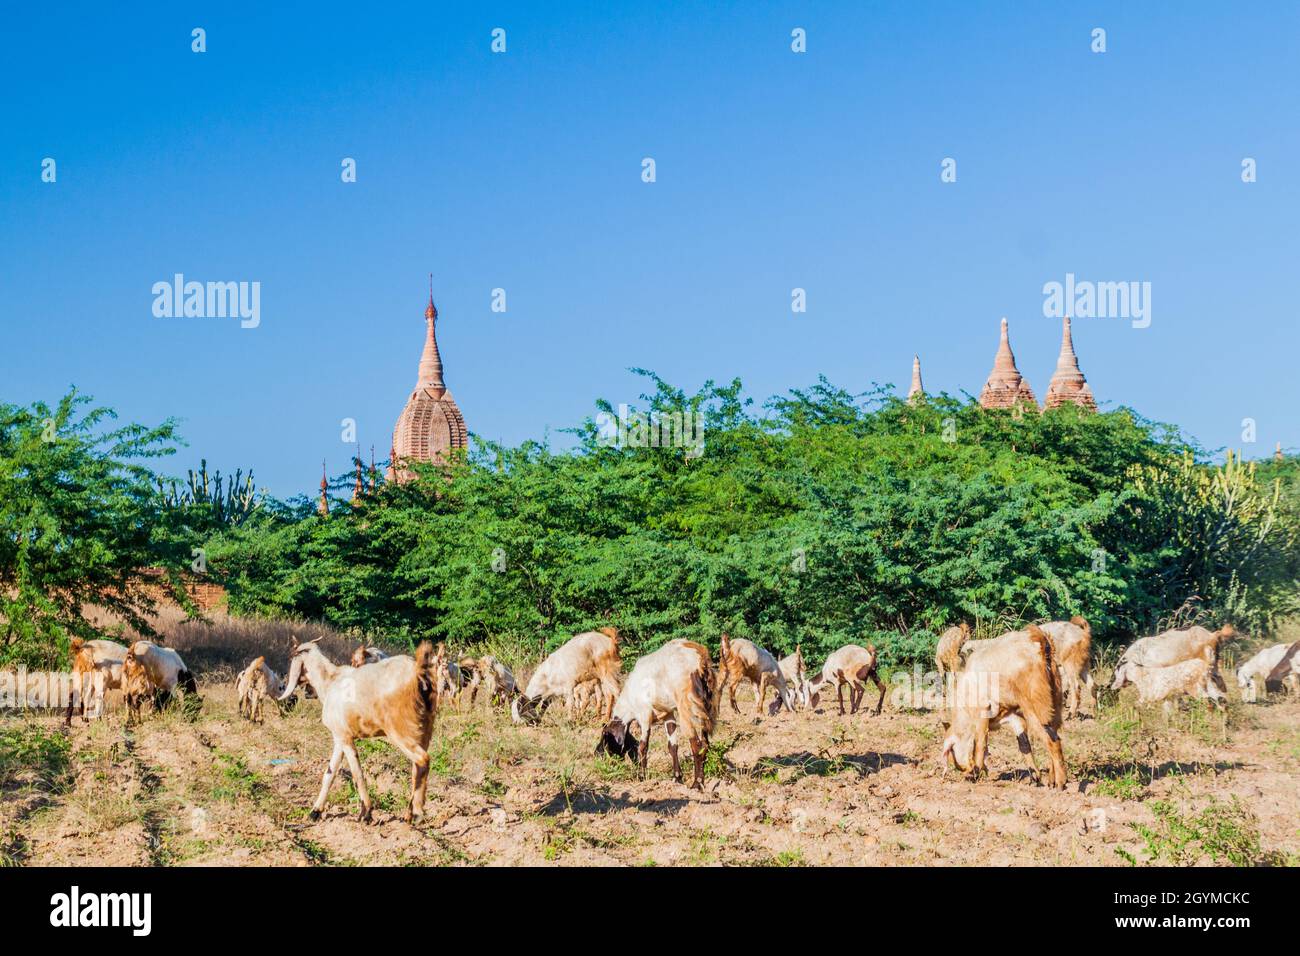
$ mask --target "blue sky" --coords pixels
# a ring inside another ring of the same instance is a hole
[[[927,389],[978,393],[993,360],[1000,317],[1007,316],[1019,365],[1041,398],[1055,363],[1061,327],[1042,313],[1044,283],[1065,278],[1152,283],[1151,325],[1138,330],[1126,319],[1076,319],[1075,344],[1097,399],[1178,424],[1208,448],[1242,447],[1242,418],[1258,422],[1248,457],[1300,446],[1294,288],[1300,260],[1300,7],[1290,3],[996,4],[899,3],[559,4],[308,4],[26,5],[7,14],[0,41],[0,287],[4,327],[0,400],[53,400],[73,383],[134,421],[179,417],[189,445],[169,466],[254,467],[260,483],[281,497],[313,490],[323,457],[341,474],[352,451],[340,441],[340,419],[356,418],[361,444],[387,450],[393,423],[415,379],[429,271],[433,271],[447,379],[473,433],[512,444],[578,423],[599,397],[634,403],[643,385],[627,369],[646,366],[686,389],[739,375],[757,399],[826,377],[853,391],[888,381],[906,389],[913,352],[920,352]],[[261,282],[261,326],[249,330],[230,319],[154,318],[151,286],[180,272],[190,279]],[[340,182],[342,158],[356,158],[358,182]],[[793,287],[807,289],[807,313],[791,314]],[[792,28],[807,30],[807,54],[790,51]],[[939,181],[944,157],[957,159],[957,183]],[[42,158],[56,158],[57,183],[41,183]],[[1242,158],[1257,160],[1258,182],[1241,182]],[[191,52],[192,28],[207,30],[207,53]],[[494,27],[506,29],[507,53],[489,51]],[[1107,30],[1105,54],[1090,51],[1092,28]],[[641,159],[656,159],[657,182],[641,182]],[[508,312],[490,311],[494,287],[506,289]]]

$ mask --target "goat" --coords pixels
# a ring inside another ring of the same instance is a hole
[[[941,681],[945,678],[945,673],[955,673],[961,670],[962,663],[961,652],[962,647],[970,638],[970,626],[964,621],[958,625],[951,627],[944,631],[937,642],[935,656],[937,670]]]
[[[518,692],[516,681],[510,668],[492,655],[484,655],[476,659],[467,659],[461,662],[462,669],[468,669],[471,674],[470,686],[471,690],[470,705],[474,704],[480,685],[487,688],[490,702],[494,703],[511,701]]]
[[[833,682],[836,688],[840,715],[845,714],[842,696],[843,686],[848,685],[850,689],[850,713],[856,713],[866,692],[866,680],[870,678],[881,691],[873,715],[880,715],[886,688],[878,673],[876,652],[872,644],[864,648],[854,644],[848,644],[836,650],[827,658],[819,675],[812,680],[809,687],[811,708],[817,707],[820,699],[821,689],[825,684]]]
[[[279,699],[284,701],[294,692],[301,676],[306,674],[322,703],[322,722],[332,735],[333,748],[319,794],[311,809],[310,819],[319,820],[342,760],[346,756],[361,803],[360,822],[372,821],[372,805],[355,747],[355,740],[383,737],[412,762],[412,792],[405,819],[414,824],[423,818],[429,768],[428,746],[432,733],[437,704],[436,677],[442,663],[427,640],[417,647],[415,657],[396,656],[359,668],[331,663],[313,640],[295,645],[285,688]]]
[[[787,683],[794,691],[796,699],[802,707],[806,708],[810,707],[810,696],[805,663],[801,650],[801,645],[797,643],[795,652],[778,661],[778,666]]]
[[[647,773],[651,728],[657,723],[665,723],[675,782],[683,782],[677,741],[684,736],[690,744],[694,765],[692,789],[703,790],[704,757],[716,719],[720,693],[708,649],[699,643],[677,639],[638,660],[613,706],[611,717],[602,730],[596,752],[639,759],[640,774],[643,780]],[[644,736],[639,743],[635,736],[637,730]]]
[[[1005,725],[1015,733],[1020,752],[1026,756],[1034,782],[1042,782],[1029,741],[1030,733],[1046,746],[1051,762],[1051,786],[1065,789],[1066,769],[1060,734],[1062,711],[1061,681],[1049,637],[1041,628],[1032,625],[1022,632],[1009,632],[970,656],[965,669],[956,678],[951,704],[951,719],[943,722],[947,733],[941,756],[973,780],[985,772],[989,730]]]
[[[266,663],[265,656],[256,658],[237,678],[236,687],[239,714],[255,723],[263,723],[263,702],[269,698],[276,701],[283,689],[283,683],[278,675]],[[291,702],[280,705],[282,714]]]
[[[132,644],[130,650],[145,668],[159,696],[159,704],[163,703],[179,688],[190,694],[197,694],[197,684],[194,676],[188,669],[180,655],[173,649],[160,646],[148,641],[141,640]]]
[[[743,681],[749,681],[755,687],[756,713],[761,715],[766,691],[770,685],[776,690],[776,696],[769,710],[769,715],[775,715],[783,705],[793,712],[794,706],[794,693],[773,656],[766,650],[743,638],[732,640],[723,632],[719,657],[720,682],[718,692],[720,696],[726,689],[733,711],[740,713],[735,696],[738,685]]]
[[[128,651],[125,646],[106,640],[84,640],[74,636],[69,643],[72,659],[73,693],[69,695],[65,724],[70,726],[75,701],[80,701],[80,713],[84,722],[89,722],[86,713],[88,699],[92,702],[91,713],[96,719],[102,712],[106,690],[121,688],[122,670]]]
[[[512,703],[512,720],[517,724],[538,722],[553,699],[563,697],[572,709],[574,704],[574,691],[579,684],[593,678],[599,681],[604,698],[607,702],[604,719],[609,721],[620,687],[621,663],[618,648],[618,631],[612,627],[603,627],[597,630],[576,635],[543,661],[532,675],[522,696],[517,696]]]
[[[1172,707],[1172,698],[1186,695],[1205,699],[1208,707],[1223,706],[1227,699],[1216,667],[1217,651],[1213,644],[1202,644],[1200,655],[1195,658],[1164,666],[1143,666],[1129,663],[1126,669],[1126,681],[1137,687],[1139,694],[1138,705],[1163,701],[1163,709],[1167,715]]]
[[[357,668],[386,659],[390,656],[376,647],[366,644],[357,646],[351,657],[350,662],[351,667]]]
[[[154,698],[155,688],[146,668],[135,656],[133,650],[128,650],[121,669],[121,686],[128,711],[127,720],[128,727],[141,722],[141,707]]]
[[[1290,693],[1294,694],[1300,691],[1300,641],[1289,645],[1288,650],[1265,678],[1264,682],[1267,691],[1268,685],[1279,683],[1285,686]]]
[[[1081,616],[1076,616],[1067,622],[1063,621],[1049,622],[1038,625],[1048,636],[1053,646],[1053,655],[1061,677],[1066,719],[1079,714],[1081,706],[1081,699],[1085,693],[1091,703],[1090,708],[1095,716],[1097,703],[1095,683],[1090,673],[1091,632],[1089,622]]]
[[[1185,661],[1201,658],[1205,647],[1211,647],[1214,652],[1214,659],[1217,666],[1219,644],[1237,635],[1232,625],[1226,625],[1216,632],[1211,632],[1198,625],[1182,630],[1172,630],[1139,639],[1125,649],[1115,667],[1111,688],[1117,691],[1133,681],[1127,675],[1129,666],[1152,667],[1167,666]]]
[[[1283,643],[1271,646],[1260,651],[1240,666],[1236,673],[1237,681],[1242,693],[1242,700],[1246,702],[1257,702],[1261,685],[1267,694],[1268,683],[1279,683],[1290,670],[1291,661],[1296,657],[1295,649],[1300,648],[1300,642],[1292,644]],[[1275,678],[1274,673],[1280,668],[1281,672]]]

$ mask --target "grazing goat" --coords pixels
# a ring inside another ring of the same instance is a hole
[[[808,708],[810,704],[810,695],[805,663],[801,650],[801,645],[797,643],[795,652],[778,661],[778,665],[789,686],[794,690],[796,699],[801,707]]]
[[[865,694],[867,680],[871,679],[881,691],[873,715],[880,715],[886,688],[878,673],[875,647],[869,644],[866,648],[853,644],[848,644],[836,650],[827,658],[819,675],[812,680],[809,687],[811,708],[818,706],[822,687],[828,683],[835,683],[840,715],[845,714],[842,696],[843,686],[848,685],[850,689],[850,713],[856,713]]]
[[[1290,693],[1294,694],[1300,691],[1300,641],[1290,645],[1287,651],[1264,680],[1266,691],[1268,685],[1278,683],[1284,685]]]
[[[311,820],[319,819],[343,758],[347,759],[361,803],[359,821],[372,821],[372,803],[355,748],[355,740],[383,737],[412,762],[412,792],[405,819],[414,823],[423,817],[429,767],[428,746],[432,733],[437,704],[435,679],[441,664],[430,642],[421,642],[414,657],[396,656],[359,668],[332,664],[319,649],[315,640],[294,646],[286,687],[279,700],[285,700],[293,693],[302,675],[306,674],[322,703],[322,722],[333,737],[333,751],[317,798],[311,809]]]
[[[1202,644],[1200,657],[1165,666],[1143,666],[1129,663],[1126,669],[1126,682],[1137,687],[1139,694],[1138,704],[1143,704],[1164,701],[1163,708],[1168,715],[1173,703],[1173,698],[1185,695],[1206,699],[1208,707],[1223,706],[1227,699],[1216,666],[1217,652],[1212,644]]]
[[[735,696],[738,685],[743,681],[748,681],[755,687],[756,713],[761,715],[766,691],[769,686],[775,688],[776,696],[769,710],[769,715],[775,715],[783,705],[793,712],[794,706],[794,691],[787,682],[775,658],[766,650],[743,638],[731,640],[725,632],[721,638],[721,646],[719,658],[719,697],[726,689],[733,711],[740,713]]]
[[[129,650],[122,664],[121,677],[121,686],[128,711],[127,720],[128,727],[141,722],[141,709],[144,704],[153,701],[155,688],[147,670],[135,656],[133,650]]]
[[[1026,757],[1035,783],[1041,780],[1029,740],[1030,733],[1047,747],[1051,763],[1051,786],[1065,789],[1066,769],[1060,735],[1062,711],[1061,681],[1049,637],[1041,628],[1032,625],[1022,632],[1009,632],[971,655],[955,682],[949,720],[943,723],[947,733],[942,752],[943,758],[973,779],[985,772],[989,730],[1005,725],[1015,733],[1020,751]]]
[[[1065,717],[1078,716],[1081,706],[1081,699],[1086,692],[1092,714],[1096,713],[1096,687],[1090,671],[1091,633],[1089,622],[1081,616],[1075,616],[1069,621],[1048,622],[1038,626],[1047,634],[1053,645],[1053,655],[1061,677]]]
[[[91,715],[97,718],[101,715],[106,690],[121,688],[122,668],[129,649],[114,642],[102,640],[84,640],[73,636],[70,643],[74,692],[69,697],[65,723],[71,725],[74,701],[80,701],[80,713],[83,720],[87,722],[87,700],[91,700]]]
[[[683,783],[677,740],[684,736],[690,744],[694,765],[692,789],[702,790],[704,759],[716,718],[720,694],[708,649],[699,643],[678,639],[639,659],[614,703],[612,716],[602,730],[596,752],[639,759],[640,777],[646,777],[651,729],[657,723],[665,723],[675,780]],[[638,731],[644,736],[639,743],[634,735]]]
[[[266,699],[277,700],[283,689],[283,681],[266,663],[265,656],[256,658],[237,678],[236,687],[239,714],[255,723],[263,723],[263,704]],[[292,701],[279,705],[282,713]]]
[[[543,661],[532,675],[522,696],[517,696],[512,703],[512,720],[518,724],[539,722],[553,698],[562,697],[573,711],[574,693],[578,685],[590,679],[598,679],[603,697],[607,702],[603,719],[609,720],[620,688],[621,663],[618,648],[618,631],[612,627],[603,627],[597,630],[576,635]]]
[[[157,702],[161,705],[179,688],[190,694],[197,694],[197,684],[193,674],[189,671],[179,653],[172,649],[160,646],[148,641],[140,640],[131,645],[130,651],[146,669],[157,693],[158,698]]]
[[[458,663],[463,674],[469,674],[470,706],[474,705],[480,687],[486,687],[490,703],[502,703],[511,701],[518,692],[516,681],[510,668],[492,655],[484,655],[478,658],[464,658]]]
[[[1115,667],[1111,688],[1117,691],[1132,682],[1127,670],[1132,666],[1149,667],[1161,667],[1201,658],[1205,647],[1213,648],[1215,662],[1217,666],[1219,644],[1235,636],[1236,632],[1231,625],[1226,625],[1216,632],[1211,632],[1198,624],[1187,629],[1166,631],[1160,634],[1141,638],[1125,649]]]
[[[947,673],[954,674],[961,670],[962,661],[961,654],[962,647],[970,638],[970,626],[964,621],[958,625],[948,628],[940,637],[936,646],[935,661],[941,682]]]
[[[376,647],[364,644],[357,647],[351,657],[350,663],[352,667],[357,668],[386,659],[390,656]]]

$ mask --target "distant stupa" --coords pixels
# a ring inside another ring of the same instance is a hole
[[[1072,403],[1091,411],[1096,411],[1096,403],[1085,378],[1079,367],[1078,360],[1073,347],[1070,317],[1064,317],[1062,344],[1055,372],[1050,382],[1045,399],[1045,408],[1054,408],[1067,403]]]
[[[911,404],[915,404],[923,400],[924,396],[919,359],[919,355],[914,355],[911,383],[907,397],[907,401]]]
[[[413,479],[416,474],[406,465],[416,462],[434,462],[444,458],[449,451],[468,447],[468,433],[463,417],[444,381],[442,363],[436,339],[436,323],[438,315],[433,299],[432,280],[430,276],[430,297],[425,313],[427,332],[423,352],[419,363],[417,383],[398,418],[394,429],[392,447],[392,461],[387,471],[387,479],[403,482]]]
[[[1037,401],[1031,388],[1018,369],[1009,343],[1008,322],[1004,317],[1001,321],[1001,332],[1000,341],[993,368],[980,394],[980,404],[986,409],[1011,408],[1023,403],[1037,407]]]

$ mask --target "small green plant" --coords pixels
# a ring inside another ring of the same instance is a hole
[[[1123,774],[1115,777],[1104,777],[1095,779],[1091,789],[1098,795],[1123,800],[1140,800],[1146,792],[1146,786],[1139,768],[1133,766]]]
[[[803,867],[809,865],[805,859],[800,849],[793,849],[795,850],[783,851],[775,855],[771,861],[771,865],[778,867]]]
[[[71,747],[70,739],[62,733],[49,730],[37,723],[25,723],[0,730],[0,789],[5,789],[16,784],[25,783],[49,790],[58,790],[68,782]]]
[[[1154,801],[1149,805],[1156,818],[1153,825],[1128,824],[1144,841],[1145,862],[1154,863],[1165,862],[1178,866],[1194,865],[1207,855],[1213,863],[1226,863],[1233,866],[1253,866],[1271,862],[1273,857],[1262,852],[1256,818],[1234,794],[1230,803],[1211,798],[1207,806],[1199,812],[1183,811],[1170,801]],[[1117,853],[1133,866],[1139,862],[1132,853],[1117,848]]]

